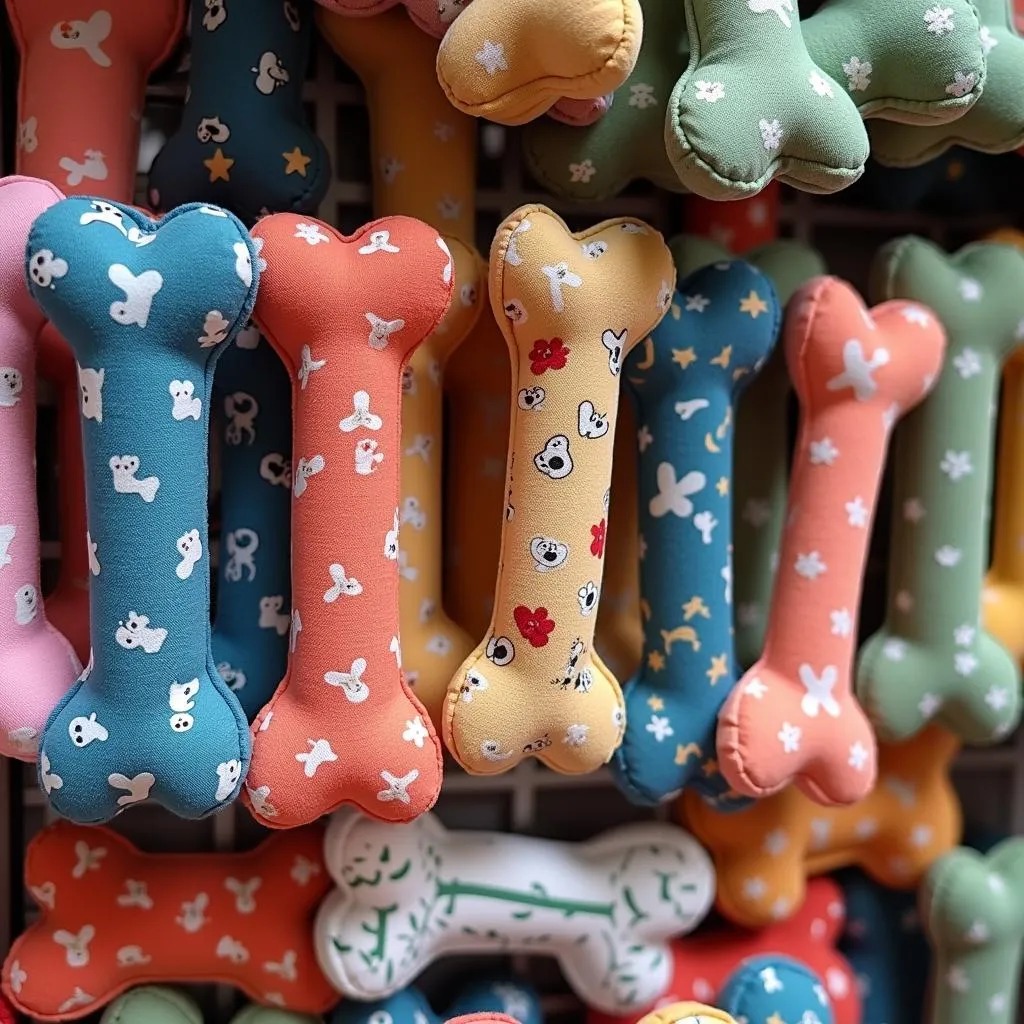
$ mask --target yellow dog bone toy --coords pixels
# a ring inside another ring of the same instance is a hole
[[[466,661],[449,686],[444,727],[445,743],[462,766],[476,774],[495,774],[512,768],[526,755],[538,756],[547,766],[566,773],[590,772],[609,759],[621,740],[624,717],[620,685],[592,651],[605,548],[612,449],[622,362],[628,351],[660,322],[671,301],[676,273],[667,247],[659,233],[639,221],[625,218],[604,222],[576,236],[555,213],[539,205],[518,209],[497,230],[491,253],[490,297],[510,350],[515,398],[506,476],[509,491],[493,617],[486,639]]]
[[[567,0],[554,4],[546,0],[474,0],[452,24],[441,43],[437,56],[437,76],[450,102],[462,112],[512,126],[525,123],[549,110],[559,99],[590,100],[611,94],[625,82],[637,61],[642,34],[642,14],[638,0]]]
[[[637,1024],[737,1024],[736,1020],[726,1012],[706,1005],[692,1002],[680,1002],[671,1004],[651,1012],[642,1018]],[[771,1022],[771,1024],[779,1024],[779,1022]]]

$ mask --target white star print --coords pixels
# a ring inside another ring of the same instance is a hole
[[[984,698],[987,705],[996,711],[1000,711],[1006,708],[1009,702],[1008,694],[1006,689],[1002,687],[991,686]]]
[[[744,688],[744,693],[753,697],[760,701],[768,691],[767,687],[759,678],[755,677],[748,682]]]
[[[957,646],[968,647],[972,645],[975,639],[976,633],[976,628],[968,623],[959,626],[954,629],[954,641]]]
[[[315,246],[322,242],[330,242],[329,236],[323,233],[320,229],[318,225],[299,222],[296,226],[294,237],[305,241],[311,246]]]
[[[402,739],[407,742],[413,743],[416,747],[422,749],[425,741],[429,736],[429,732],[425,726],[421,717],[417,715],[414,719],[405,721],[405,729],[402,734]]]
[[[851,501],[845,503],[845,507],[848,517],[848,524],[853,527],[858,528],[866,528],[868,524],[869,512],[861,497],[857,496]]]
[[[969,379],[980,373],[982,368],[979,354],[973,349],[969,347],[965,347],[952,361],[954,367],[961,378],[965,380]]]
[[[483,48],[474,55],[475,60],[485,69],[488,75],[492,77],[500,71],[505,71],[509,69],[502,44],[493,42],[489,40],[485,40]]]
[[[818,441],[811,441],[809,448],[810,460],[813,465],[825,465],[829,466],[833,465],[840,453],[833,443],[830,438],[826,437]]]
[[[962,556],[962,551],[949,545],[944,545],[936,551],[934,556],[935,560],[941,567],[948,568],[955,567],[959,562]]]
[[[407,791],[409,787],[419,776],[419,769],[413,769],[404,776],[398,777],[387,771],[383,771],[379,774],[388,788],[377,793],[377,800],[384,802],[399,801],[405,804],[411,803],[411,798]]]
[[[868,762],[870,755],[866,747],[858,741],[851,745],[849,752],[848,764],[857,771],[863,771]]]
[[[700,294],[684,296],[685,306],[685,312],[694,311],[702,314],[711,303],[710,299]]]
[[[802,734],[802,730],[798,727],[794,726],[788,722],[784,722],[777,735],[785,753],[793,753],[799,751]]]
[[[834,610],[830,612],[831,626],[831,631],[832,635],[843,637],[849,637],[852,631],[852,617],[848,609],[843,608],[838,610]]]
[[[974,654],[968,651],[957,651],[954,655],[954,667],[957,674],[963,677],[970,676],[975,671],[979,664],[978,660]]]
[[[883,656],[892,661],[902,661],[906,655],[907,645],[905,641],[899,639],[891,638],[884,642],[882,649]]]
[[[821,558],[819,552],[813,551],[807,554],[798,553],[794,566],[796,573],[807,579],[813,580],[827,571],[827,567]]]
[[[981,300],[982,295],[982,288],[980,284],[977,280],[970,278],[962,278],[959,284],[959,290],[963,300],[972,302]]]
[[[929,720],[936,714],[943,704],[943,699],[932,693],[925,693],[922,697],[918,705],[918,709],[925,721]]]
[[[907,323],[914,324],[922,327],[926,327],[930,325],[931,319],[928,313],[919,306],[913,305],[907,305],[901,311],[902,315]]]

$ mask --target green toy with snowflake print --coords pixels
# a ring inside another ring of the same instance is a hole
[[[856,692],[882,740],[907,740],[933,719],[972,745],[1000,742],[1017,726],[1021,711],[1021,671],[1007,650],[980,626],[982,589],[988,554],[990,483],[995,441],[995,416],[1001,365],[1020,344],[1020,325],[1024,318],[1024,253],[1011,246],[989,243],[972,244],[949,256],[929,241],[911,236],[893,241],[878,252],[872,267],[871,300],[911,299],[931,307],[945,328],[948,340],[945,364],[929,398],[904,418],[894,441],[894,482],[888,603],[884,626],[861,648]]]

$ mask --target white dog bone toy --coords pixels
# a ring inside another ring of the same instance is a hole
[[[546,954],[557,958],[570,986],[591,1008],[619,1015],[650,1004],[666,992],[672,977],[672,959],[667,940],[696,928],[710,908],[715,888],[714,870],[707,854],[687,832],[663,823],[628,824],[580,845],[498,833],[449,832],[429,812],[407,826],[376,822],[345,809],[333,816],[325,841],[325,861],[338,886],[323,902],[316,921],[316,944],[321,968],[334,986],[348,998],[366,1001],[389,996],[414,980],[435,959],[460,952]]]

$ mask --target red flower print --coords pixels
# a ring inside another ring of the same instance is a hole
[[[548,617],[547,609],[543,607],[538,608],[534,611],[525,606],[517,606],[514,610],[514,618],[521,635],[535,648],[543,647],[548,643],[549,635],[555,630],[555,622]]]
[[[556,337],[549,340],[539,339],[534,343],[529,356],[531,364],[531,371],[536,375],[540,375],[549,370],[558,370],[565,367],[571,350],[563,344],[562,339]]]
[[[606,520],[602,519],[599,523],[590,527],[590,531],[592,535],[592,540],[590,548],[592,555],[599,558],[603,557],[606,538]]]

